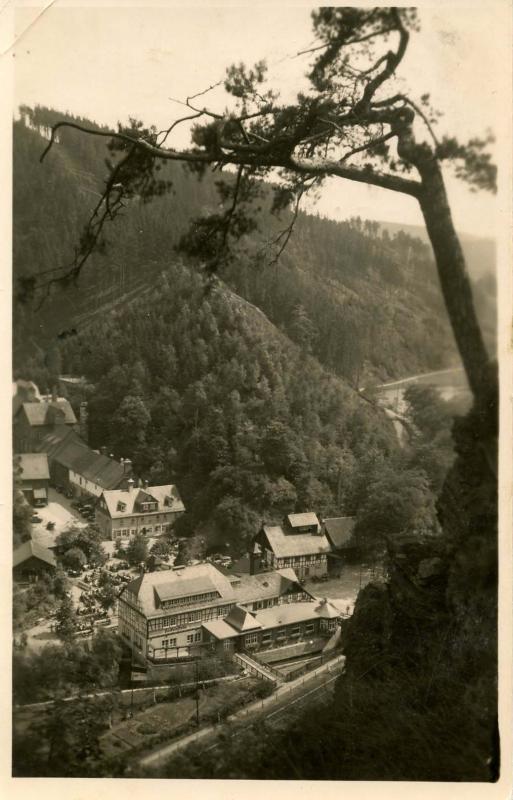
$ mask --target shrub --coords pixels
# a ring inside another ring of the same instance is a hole
[[[257,686],[254,691],[254,695],[258,698],[265,698],[270,696],[274,691],[274,686],[271,682],[267,681],[261,681]]]
[[[147,722],[139,724],[137,728],[137,732],[143,735],[152,735],[156,734],[160,732],[160,728],[155,723]]]

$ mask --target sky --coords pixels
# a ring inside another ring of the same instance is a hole
[[[242,61],[251,64],[263,58],[268,61],[270,82],[281,89],[283,99],[291,99],[304,84],[308,60],[294,54],[313,43],[309,6],[255,3],[251,6],[183,6],[152,0],[151,5],[90,1],[78,7],[68,0],[56,0],[43,14],[33,1],[17,0],[15,18],[16,41],[10,51],[14,62],[14,105],[39,103],[112,125],[133,116],[165,128],[184,111],[177,101],[219,82],[229,64]],[[501,18],[493,4],[438,4],[420,9],[422,32],[413,35],[399,75],[415,97],[429,91],[436,106],[445,114],[438,130],[466,139],[496,127],[499,110],[497,83],[501,60]],[[416,200],[380,189],[331,178],[316,205],[317,211],[338,220],[353,216],[412,224],[423,224]],[[487,193],[472,194],[464,185],[448,178],[448,189],[456,225],[461,231],[482,236],[495,236],[496,200]],[[221,89],[207,94],[211,107],[223,108]],[[172,141],[175,146],[186,145],[185,131]]]

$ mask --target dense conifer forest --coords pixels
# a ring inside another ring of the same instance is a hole
[[[427,245],[399,231],[393,238],[376,223],[355,219],[345,224],[302,214],[282,259],[274,265],[262,242],[289,220],[265,216],[270,228],[242,241],[237,261],[213,281],[175,249],[196,209],[219,201],[212,180],[201,181],[177,169],[171,174],[173,190],[149,206],[135,201],[123,223],[111,228],[106,255],[93,257],[78,286],[56,287],[40,307],[30,298],[30,276],[64,261],[100,179],[97,163],[98,142],[66,132],[52,161],[41,165],[36,161],[55,111],[23,109],[23,119],[15,124],[15,272],[22,295],[18,298],[16,326],[19,371],[49,389],[60,372],[86,376],[87,388],[71,398],[76,407],[85,398],[89,408],[89,436],[92,447],[107,446],[116,457],[132,458],[136,473],[155,483],[176,480],[190,512],[180,523],[184,534],[200,528],[207,532],[210,546],[227,545],[240,554],[263,518],[276,519],[293,510],[315,509],[319,514],[360,514],[363,520],[377,509],[368,507],[369,486],[374,482],[384,504],[376,512],[387,517],[387,503],[399,486],[414,518],[419,508],[428,528],[434,524],[433,496],[452,457],[450,440],[438,449],[416,442],[413,450],[401,451],[389,419],[359,392],[362,383],[451,363],[455,353]]]
[[[291,223],[291,210],[272,215],[270,195],[264,189],[254,215],[259,217],[259,228],[241,239],[235,262],[223,270],[221,277],[235,292],[260,308],[274,324],[326,366],[355,387],[458,363],[429,247],[418,239],[401,231],[390,234],[385,226],[355,218],[344,223],[301,213],[285,250],[277,263],[271,242]],[[177,251],[194,218],[221,205],[216,183],[232,180],[229,174],[199,178],[180,166],[167,164],[156,175],[162,195],[148,205],[142,197],[133,197],[122,218],[107,230],[105,253],[93,255],[76,284],[49,285],[49,297],[31,296],[34,276],[44,273],[50,281],[71,258],[86,217],[99,195],[103,177],[102,162],[111,156],[104,142],[69,130],[61,131],[59,145],[42,165],[39,161],[50,125],[63,115],[49,108],[23,109],[14,129],[14,272],[17,297],[15,320],[15,366],[27,368],[29,359],[46,356],[66,333],[106,316],[110,308],[144,292],[177,260]],[[476,289],[489,344],[493,347],[493,276],[484,266]]]

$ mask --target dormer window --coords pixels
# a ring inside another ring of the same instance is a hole
[[[157,509],[157,504],[154,502],[142,502],[138,504],[140,512],[147,512],[156,511]]]
[[[126,503],[122,502],[123,501],[118,501],[117,506],[117,511],[118,511],[122,512],[126,510]]]

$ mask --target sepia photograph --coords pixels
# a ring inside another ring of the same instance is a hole
[[[510,301],[511,153],[504,118],[511,116],[511,5],[507,2],[430,3],[412,7],[152,3],[61,1],[7,4],[13,33],[3,52],[13,79],[9,126],[12,158],[12,370],[4,390],[12,409],[12,452],[5,445],[6,485],[12,480],[12,546],[7,535],[5,564],[11,563],[12,686],[11,779],[54,778],[167,780],[377,782],[496,784],[511,771],[510,720],[500,712],[499,673],[511,673],[511,652],[499,662],[499,573],[507,584],[501,638],[510,619],[511,519],[499,510],[499,483],[511,495],[500,446],[510,458],[511,430],[502,421],[510,378],[511,319],[499,304]]]

